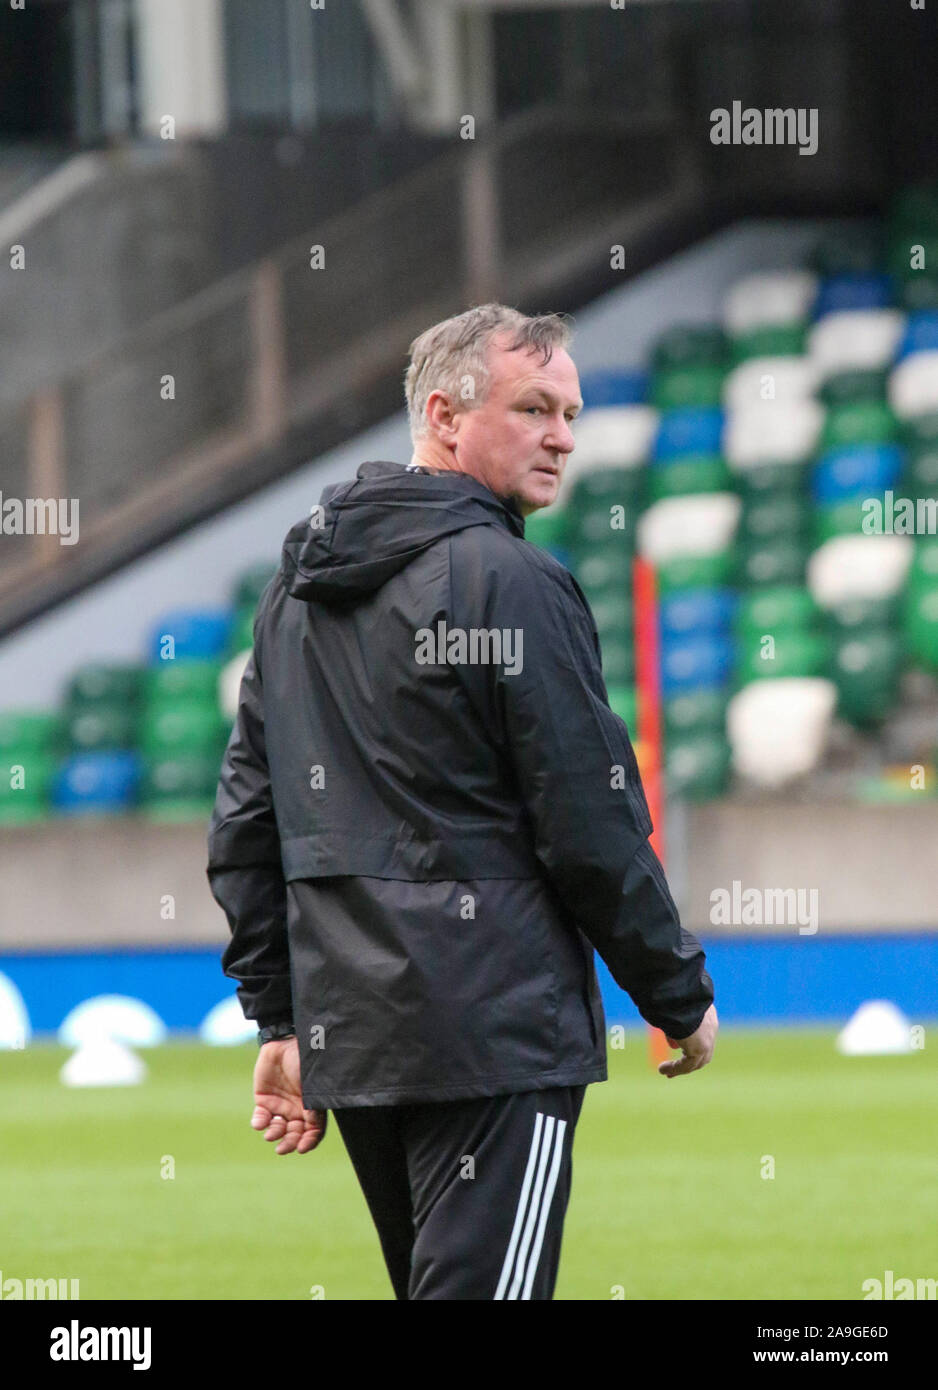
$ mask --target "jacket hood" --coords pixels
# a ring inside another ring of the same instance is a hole
[[[328,485],[321,494],[322,526],[313,526],[308,517],[293,525],[284,540],[280,571],[286,590],[294,597],[326,604],[350,604],[376,590],[439,539],[472,526],[491,524],[502,525],[520,537],[524,537],[524,520],[512,500],[500,498],[471,476],[454,472],[428,473],[384,460],[362,462],[353,481]]]

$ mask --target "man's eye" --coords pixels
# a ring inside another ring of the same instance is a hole
[[[528,412],[532,412],[539,413],[541,407],[535,406],[530,406],[525,408]]]

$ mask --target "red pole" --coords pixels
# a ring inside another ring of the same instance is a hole
[[[663,732],[657,580],[654,568],[648,560],[636,555],[633,564],[633,625],[636,671],[637,733],[644,755],[642,779],[653,825],[650,841],[661,862],[665,863],[663,765]],[[649,1060],[652,1066],[671,1058],[671,1050],[662,1031],[648,1025]]]

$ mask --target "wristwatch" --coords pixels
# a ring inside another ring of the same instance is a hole
[[[270,1041],[285,1039],[296,1035],[296,1029],[294,1024],[289,1022],[280,1022],[263,1027],[259,1029],[257,1037],[259,1047]]]

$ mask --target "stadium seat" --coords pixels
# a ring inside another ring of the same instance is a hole
[[[896,365],[890,375],[888,383],[888,397],[890,405],[898,416],[906,420],[938,411],[938,351],[923,351],[909,355]]]
[[[675,639],[663,645],[661,657],[661,684],[663,696],[668,698],[677,694],[698,689],[712,689],[724,686],[732,673],[735,656],[735,644],[728,634],[716,632]]]
[[[802,325],[809,317],[816,293],[817,277],[809,271],[793,270],[759,273],[745,277],[733,285],[724,302],[724,324],[727,332],[737,339],[761,329],[787,325]]]
[[[693,801],[711,800],[721,795],[729,780],[730,758],[729,744],[721,730],[700,729],[683,733],[674,732],[666,742],[664,759],[666,784],[670,795]]]
[[[879,272],[847,272],[821,280],[814,306],[814,316],[818,321],[825,315],[836,312],[877,309],[891,307],[894,303],[895,289],[892,279],[888,274]]]
[[[829,313],[813,325],[808,337],[808,350],[812,364],[820,380],[849,371],[883,369],[892,363],[904,329],[905,315],[899,310],[891,308],[875,308]]]
[[[220,711],[223,719],[231,724],[237,716],[242,677],[251,653],[249,648],[236,655],[225,664],[218,678],[218,694]]]
[[[850,722],[861,726],[882,721],[890,711],[896,700],[899,680],[904,662],[904,646],[901,632],[883,628],[840,634],[834,638],[831,662],[831,673],[838,690],[838,713]]]
[[[784,402],[800,401],[809,398],[817,385],[816,370],[808,357],[783,356],[779,357],[754,357],[740,363],[724,378],[722,400],[727,411],[742,411],[758,407],[767,401]]]
[[[143,678],[143,697],[144,707],[151,707],[159,703],[192,698],[217,699],[219,677],[223,663],[216,659],[177,660],[163,661],[146,669]]]
[[[891,444],[896,440],[899,430],[899,422],[885,400],[854,402],[840,405],[830,410],[826,416],[819,446],[821,451],[862,444]]]
[[[688,409],[669,411],[661,415],[652,451],[652,460],[664,460],[690,454],[720,454],[723,428],[723,412],[721,408],[705,409]]]
[[[175,659],[203,659],[220,658],[225,654],[233,620],[233,612],[228,609],[188,609],[169,612],[163,615],[153,627],[149,647],[150,659],[154,664],[165,659],[168,652],[173,651]]]
[[[651,389],[651,402],[658,410],[665,411],[684,408],[712,408],[721,406],[723,383],[726,371],[719,365],[690,365],[674,367],[654,374]]]
[[[736,594],[729,588],[704,588],[684,591],[666,596],[660,603],[659,619],[662,639],[681,638],[694,633],[728,631],[732,624],[737,602]]]
[[[643,369],[611,368],[588,371],[580,375],[580,389],[585,411],[601,407],[612,407],[644,404],[648,396],[648,375]]]
[[[803,628],[779,628],[767,633],[758,634],[753,630],[744,630],[739,639],[736,670],[737,685],[745,685],[754,681],[795,677],[813,677],[826,675],[830,657],[830,644],[825,634]]]
[[[134,750],[77,754],[67,758],[58,766],[52,785],[52,803],[61,814],[121,813],[136,804],[141,770],[141,759]]]
[[[896,362],[901,361],[913,354],[938,351],[938,313],[931,311],[922,311],[909,314],[896,354]]]
[[[704,688],[676,693],[663,701],[664,729],[665,739],[703,732],[725,736],[725,720],[727,704],[727,693],[721,688]]]
[[[730,414],[724,431],[723,450],[731,469],[740,473],[762,464],[785,462],[794,463],[804,461],[815,452],[824,422],[824,410],[814,399],[787,401],[769,401]]]
[[[727,711],[727,727],[732,753],[732,764],[736,771],[757,785],[774,789],[812,771],[822,759],[838,694],[833,683],[823,677],[755,680],[741,689],[730,700]]]
[[[800,535],[778,535],[765,538],[744,537],[738,542],[734,556],[736,582],[743,588],[802,585],[811,544]]]
[[[664,499],[655,503],[640,517],[638,528],[638,539],[640,552],[656,566],[679,557],[712,555],[729,550],[737,527],[741,506],[740,500],[734,493],[725,492]],[[708,587],[704,584],[690,587]]]
[[[895,487],[901,477],[904,460],[902,451],[893,444],[857,444],[852,446],[831,448],[820,457],[814,471],[812,489],[814,497],[819,504],[833,503],[859,494],[864,498],[873,497]]]
[[[97,701],[71,708],[67,714],[66,733],[69,749],[74,752],[115,749],[129,749],[134,747],[137,741],[138,713],[134,705]]]
[[[897,594],[903,588],[913,557],[913,543],[910,537],[883,535],[854,535],[831,539],[813,553],[808,564],[808,584],[815,603],[823,610],[833,609],[850,600],[884,598]]]
[[[237,580],[232,598],[233,604],[237,608],[256,605],[267,585],[277,571],[278,565],[273,561],[266,564],[259,564],[243,572]]]
[[[800,358],[804,355],[806,344],[806,326],[803,322],[790,324],[768,325],[757,328],[732,340],[731,359],[735,365],[754,358],[789,356]]]
[[[652,355],[652,365],[654,372],[661,373],[684,367],[722,367],[726,361],[728,345],[722,328],[718,324],[705,323],[701,324],[678,324],[665,331],[658,339]]]
[[[648,501],[653,502],[666,498],[705,493],[720,493],[732,488],[732,479],[726,462],[720,454],[695,453],[683,455],[657,462],[647,471]]]
[[[78,668],[74,671],[65,691],[65,702],[68,707],[74,708],[96,703],[111,704],[134,703],[139,699],[143,668],[138,665],[91,663]]]

